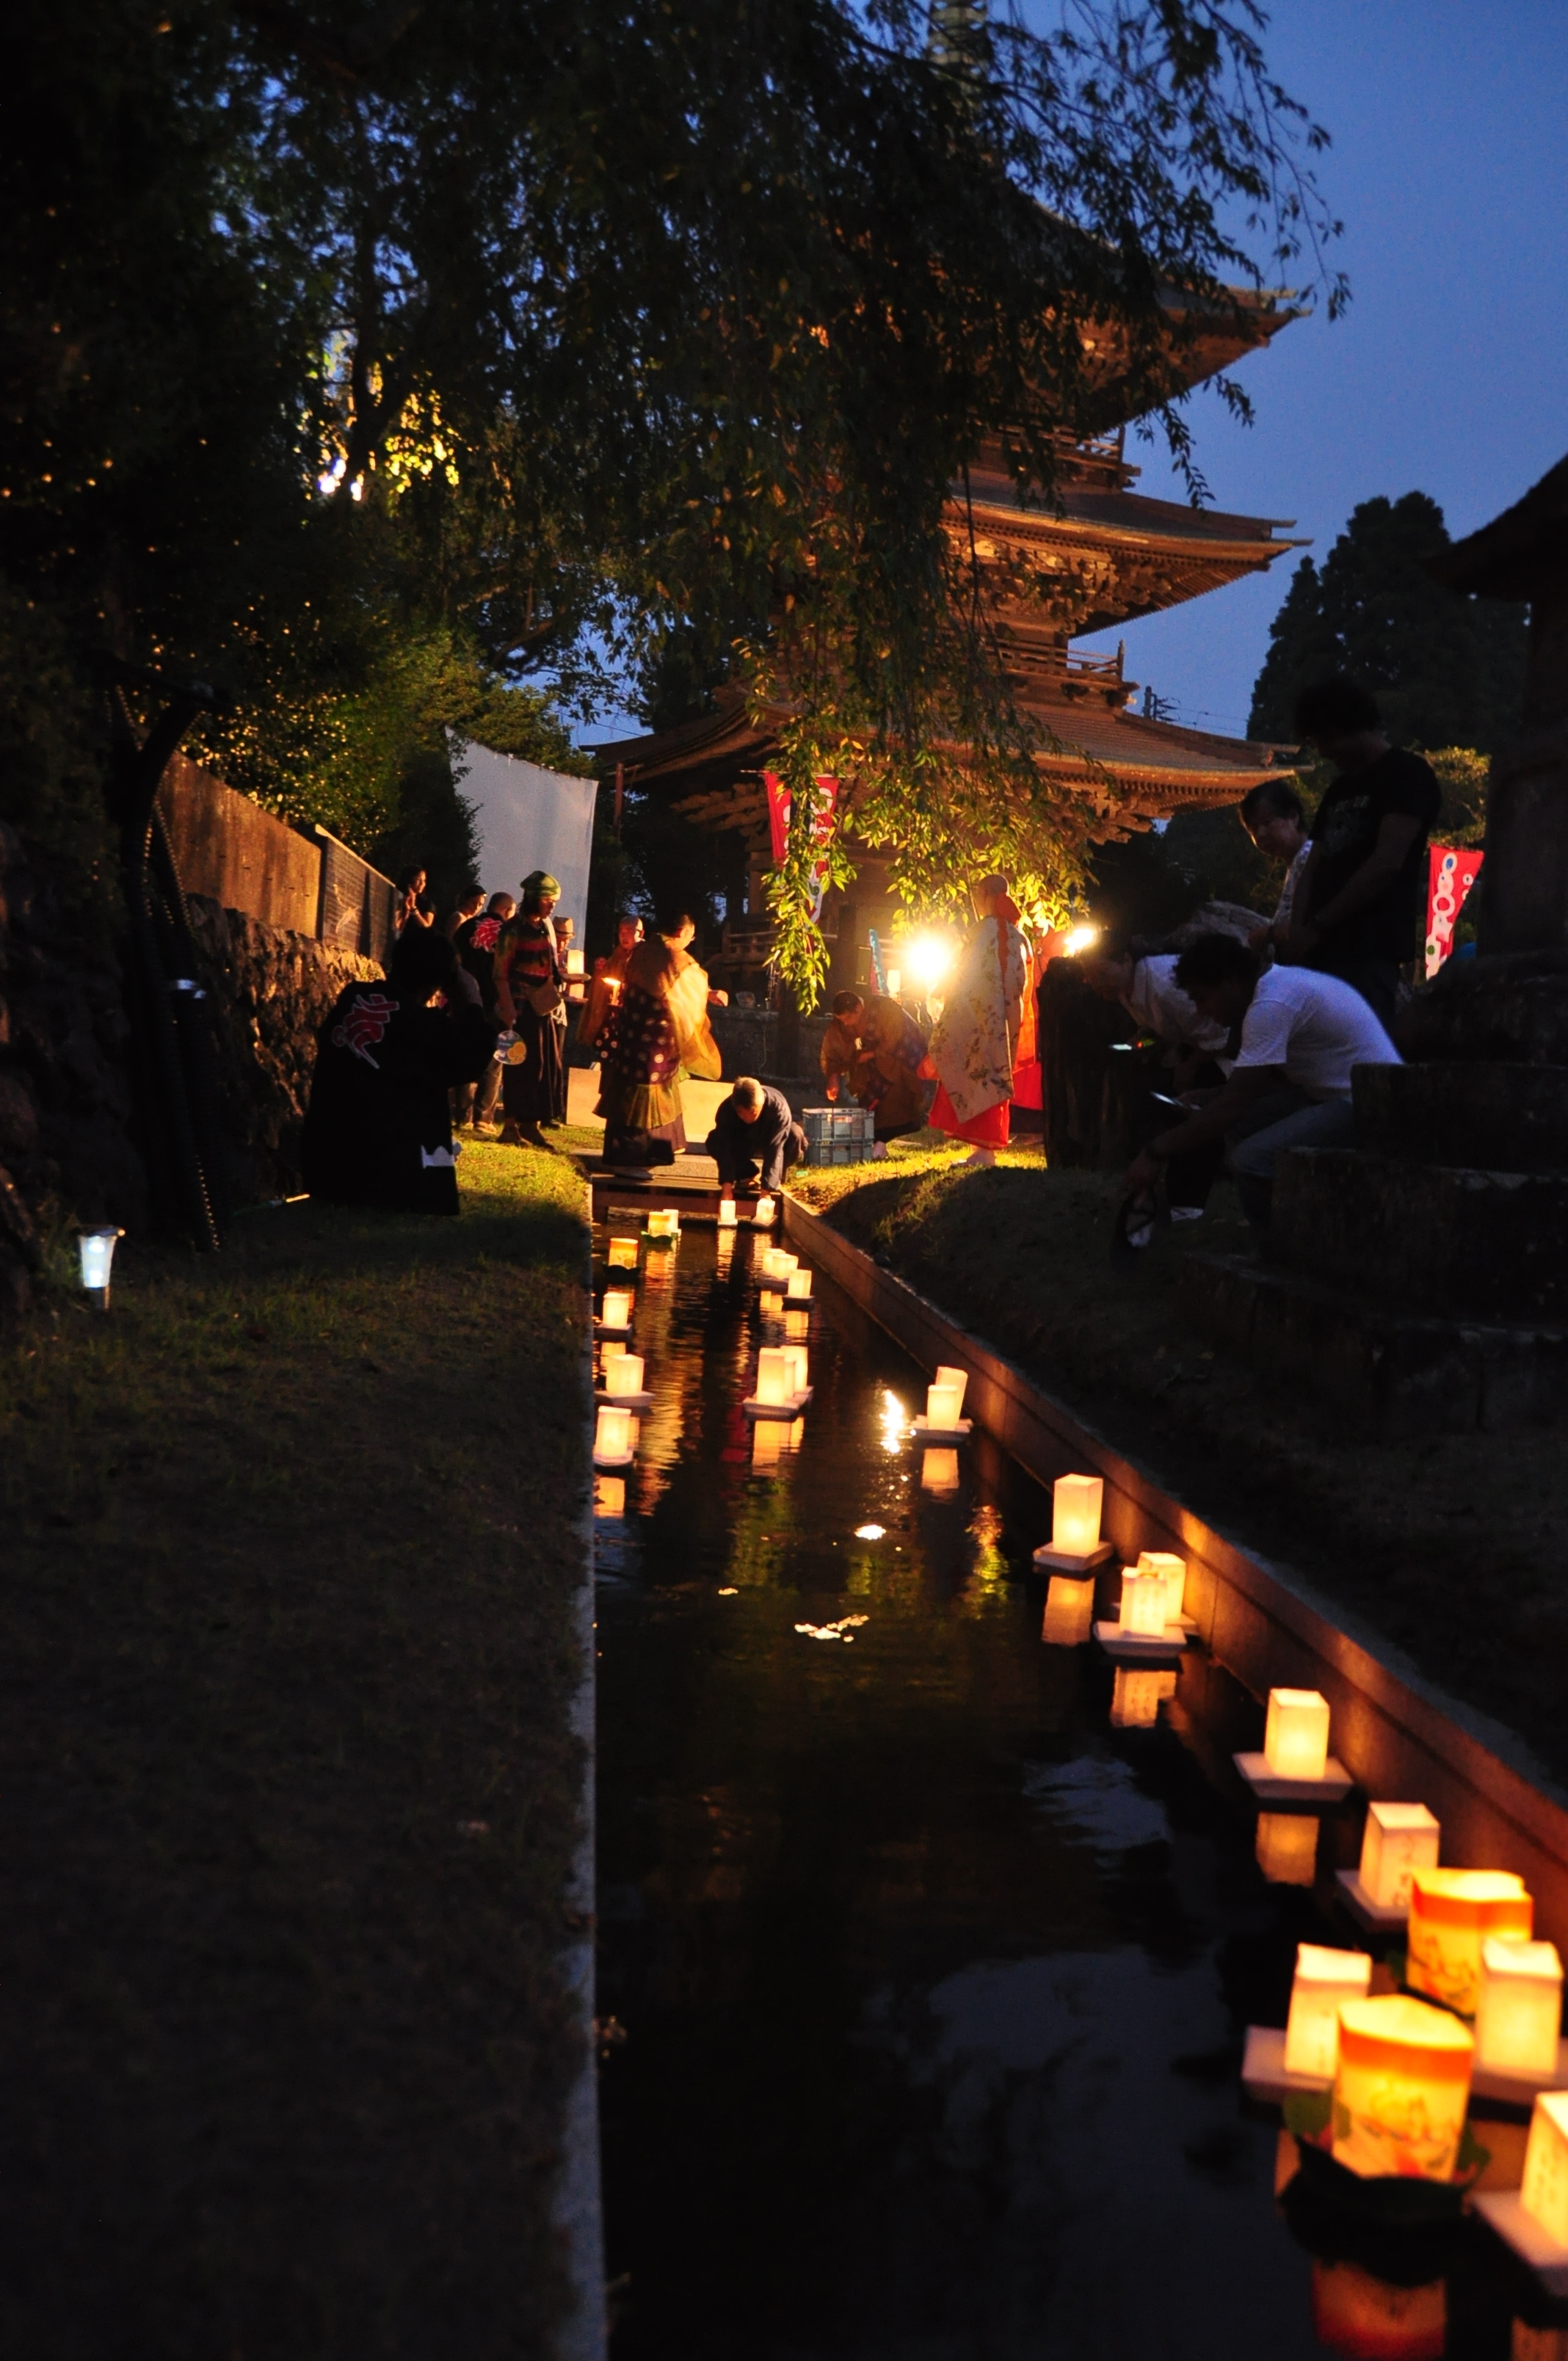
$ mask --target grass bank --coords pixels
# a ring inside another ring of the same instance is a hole
[[[565,1903],[581,1766],[567,1712],[580,1670],[572,1623],[583,1488],[584,1191],[565,1162],[475,1145],[463,1157],[465,1218],[424,1223],[297,1205],[248,1216],[214,1259],[124,1249],[108,1319],[61,1297],[0,1354],[0,1655],[4,1889],[0,1960],[8,2036],[0,2079],[0,2312],[9,2353],[314,2361],[314,2356],[543,2356],[567,2293],[549,2219],[566,2092],[581,2053],[557,1960],[577,1931]]]
[[[962,1171],[959,1155],[915,1142],[878,1164],[796,1174],[791,1187],[842,1231],[996,1345],[1207,1518],[1351,1606],[1453,1692],[1508,1725],[1568,1784],[1568,1583],[1562,1554],[1568,1526],[1568,1451],[1552,1430],[1382,1444],[1336,1431],[1315,1402],[1211,1348],[1184,1321],[1175,1300],[1180,1257],[1197,1247],[1242,1246],[1246,1234],[1229,1188],[1220,1189],[1205,1222],[1163,1232],[1130,1274],[1112,1267],[1108,1246],[1118,1189],[1113,1176],[1045,1170],[1036,1150],[1012,1154],[989,1171]]]

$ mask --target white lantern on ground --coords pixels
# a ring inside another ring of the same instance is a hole
[[[1276,1687],[1269,1692],[1264,1752],[1268,1771],[1275,1777],[1309,1781],[1325,1776],[1330,1729],[1330,1709],[1326,1699],[1316,1691]]]
[[[1556,2075],[1562,2026],[1563,1971],[1557,1947],[1547,1941],[1512,1941],[1488,1936],[1481,1943],[1479,1998],[1475,2019],[1476,2067],[1508,2074],[1548,2078]]]
[[[1523,2212],[1558,2246],[1568,2249],[1568,2092],[1541,2092],[1535,2099],[1526,2153],[1520,2198]]]
[[[95,1310],[106,1311],[109,1307],[111,1269],[115,1244],[125,1234],[123,1229],[115,1226],[102,1226],[81,1232],[78,1240],[81,1283]]]
[[[1158,1574],[1167,1583],[1167,1622],[1173,1624],[1178,1622],[1183,1611],[1187,1561],[1173,1553],[1148,1551],[1140,1553],[1135,1569],[1141,1574]]]
[[[1315,1881],[1320,1823],[1318,1817],[1299,1814],[1262,1812],[1258,1816],[1255,1850],[1258,1864],[1267,1882],[1310,1888]]]
[[[1373,1963],[1369,1954],[1300,1943],[1298,1948],[1285,2043],[1285,2070],[1330,2082],[1333,2078],[1338,2058],[1338,2013],[1342,2002],[1366,1996]]]
[[[1124,1568],[1118,1628],[1126,1635],[1140,1637],[1161,1637],[1167,1629],[1166,1613],[1167,1585],[1163,1575],[1141,1574],[1135,1568]]]
[[[1424,1805],[1372,1801],[1368,1807],[1359,1868],[1360,1883],[1368,1901],[1379,1909],[1409,1910],[1412,1872],[1438,1865],[1442,1824]]]
[[[609,1466],[623,1466],[632,1458],[632,1414],[628,1409],[605,1403],[598,1408],[594,1449],[595,1463]]]
[[[734,1200],[730,1198],[720,1198],[718,1208],[718,1224],[720,1229],[735,1229],[738,1224],[738,1210]]]
[[[640,1396],[642,1391],[642,1380],[645,1363],[642,1356],[623,1351],[608,1357],[603,1364],[606,1392],[609,1397]]]
[[[793,1401],[792,1360],[788,1349],[763,1346],[759,1356],[756,1400],[760,1404],[780,1408],[789,1407]]]
[[[1453,2178],[1468,2102],[1475,2038],[1450,2012],[1399,1994],[1345,2001],[1340,2007],[1339,2059],[1334,2081],[1332,2149],[1334,2159],[1362,2178],[1417,2177],[1445,2183]]]
[[[1052,1551],[1064,1555],[1089,1556],[1100,1547],[1103,1500],[1102,1477],[1071,1474],[1057,1478],[1053,1486]]]

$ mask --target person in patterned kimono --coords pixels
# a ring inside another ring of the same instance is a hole
[[[722,1075],[722,1060],[707,1022],[708,977],[686,949],[696,933],[695,920],[684,911],[665,913],[652,939],[636,946],[628,961],[622,990],[598,1037],[601,1087],[597,1110],[605,1119],[604,1161],[632,1170],[672,1161],[686,1146],[681,1092],[681,1071],[716,1081]]]
[[[971,895],[978,920],[965,943],[930,1043],[928,1066],[938,1084],[929,1117],[931,1125],[972,1146],[971,1165],[993,1164],[996,1151],[1009,1143],[1014,1054],[1021,1031],[1027,951],[1006,877],[994,873],[981,880]]]
[[[341,1203],[455,1215],[459,1210],[450,1105],[452,1090],[479,1078],[492,1059],[499,1027],[481,1006],[478,984],[462,966],[452,942],[439,930],[411,926],[399,937],[385,981],[360,982],[345,987],[322,1027],[301,1154],[306,1188],[313,1196]]]

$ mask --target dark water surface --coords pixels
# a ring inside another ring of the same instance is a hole
[[[907,1418],[924,1406],[925,1374],[839,1295],[827,1290],[809,1338],[814,1394],[792,1452],[762,1467],[741,1411],[761,1340],[748,1235],[729,1246],[696,1229],[670,1256],[643,1256],[634,1338],[655,1397],[619,1504],[601,1478],[599,1564],[599,2010],[625,2030],[602,2068],[607,2234],[622,2361],[1280,2361],[1323,2351],[1527,2357],[1480,2231],[1463,2238],[1446,2286],[1380,2290],[1321,2235],[1317,2262],[1274,2198],[1279,2126],[1241,2098],[1238,2063],[1245,2023],[1284,2023],[1296,1940],[1342,1941],[1302,1888],[1266,1883],[1228,1755],[1261,1740],[1261,1713],[1224,1675],[1193,1656],[1153,1730],[1112,1726],[1113,1673],[1096,1651],[1041,1645],[1043,1588],[1028,1560],[1051,1526],[1049,1495],[977,1434],[952,1498],[927,1491]],[[1314,2334],[1314,2304],[1386,2323],[1326,2348]],[[1360,1815],[1322,1823],[1319,1873],[1354,1858]],[[866,1619],[835,1641],[798,1631],[853,1615]],[[1403,2256],[1398,2276],[1432,2280],[1431,2262]]]

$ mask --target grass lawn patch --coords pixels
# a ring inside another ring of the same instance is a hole
[[[1037,1148],[1010,1152],[990,1171],[963,1170],[961,1153],[917,1138],[876,1164],[796,1172],[791,1189],[851,1238],[1014,1360],[1198,1511],[1261,1554],[1299,1569],[1388,1637],[1432,1678],[1525,1737],[1556,1777],[1568,1784],[1568,1579],[1562,1563],[1568,1521],[1568,1457],[1561,1433],[1548,1429],[1385,1443],[1338,1431],[1318,1401],[1213,1349],[1185,1322],[1175,1299],[1180,1257],[1193,1249],[1245,1246],[1247,1234],[1229,1187],[1218,1189],[1205,1221],[1162,1231],[1129,1273],[1111,1264],[1108,1242],[1120,1190],[1116,1176],[1045,1170]]]
[[[5,1763],[0,1972],[8,2031],[0,2091],[4,2349],[68,2361],[115,2354],[259,2361],[368,2356],[543,2356],[568,2294],[549,2217],[568,2089],[582,2052],[560,1956],[580,1930],[566,1904],[583,1763],[567,1719],[581,1669],[573,1627],[585,1486],[586,1191],[563,1159],[474,1144],[463,1154],[464,1218],[422,1221],[297,1204],[242,1218],[218,1257],[122,1246],[107,1319],[64,1294],[0,1350],[0,1759]]]

